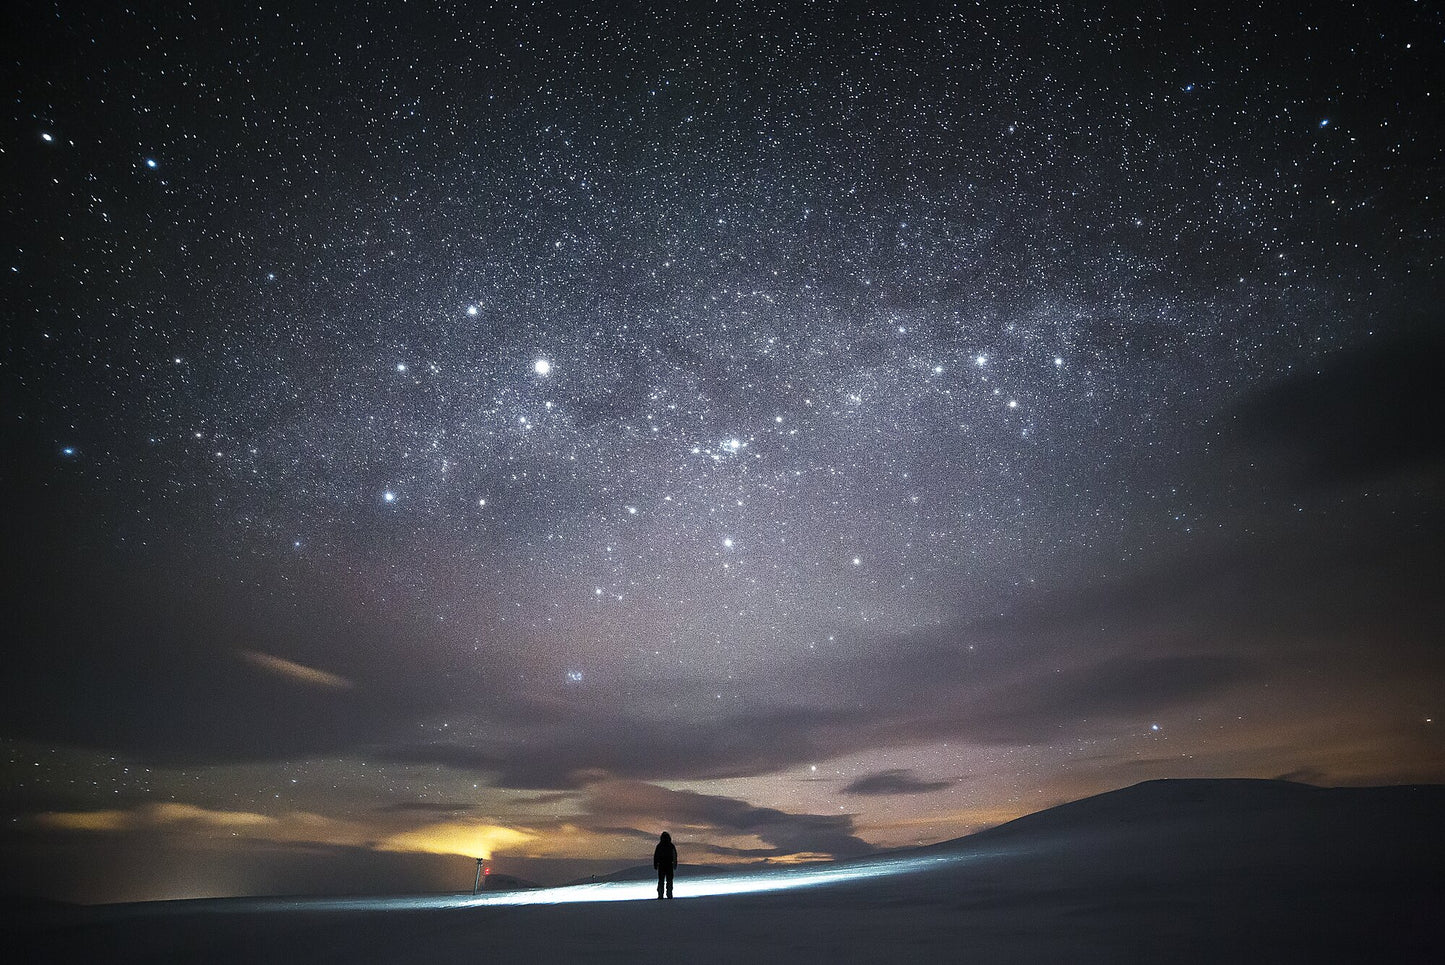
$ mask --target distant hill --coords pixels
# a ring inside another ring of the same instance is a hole
[[[594,883],[651,880],[656,881],[657,871],[650,866],[637,865],[604,875],[590,876],[567,882],[568,886]],[[676,872],[677,878],[712,876],[734,873],[745,870],[755,869],[759,866],[716,866],[680,864]]]
[[[482,890],[487,891],[511,891],[537,888],[542,886],[534,882],[511,875],[493,873],[483,877]]]
[[[1151,781],[1053,807],[968,836],[917,849],[913,853],[965,851],[1024,843],[1041,848],[1067,839],[1071,845],[1093,843],[1095,847],[1129,846],[1143,859],[1151,852],[1182,850],[1208,856],[1216,863],[1236,858],[1247,863],[1290,856],[1322,862],[1400,860],[1445,860],[1445,785],[1417,785],[1358,788],[1324,788],[1276,780],[1232,779],[1176,779]]]

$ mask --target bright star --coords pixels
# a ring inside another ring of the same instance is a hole
[[[383,500],[388,503],[396,502],[397,496],[393,491],[388,490],[383,493]]]
[[[396,363],[396,372],[403,373],[407,371],[407,366],[403,363]]]
[[[72,447],[66,447],[61,450],[62,455],[69,457],[75,455],[75,449]]]
[[[157,168],[157,163],[155,159],[151,159],[147,158],[145,162],[146,166],[151,169]]]
[[[980,354],[974,360],[976,365],[980,367],[985,366],[988,360],[986,355]]]
[[[546,358],[538,358],[533,365],[533,369],[536,374],[541,377],[545,377],[549,376],[552,370],[552,365]]]
[[[44,141],[48,143],[53,141],[52,135],[47,132],[42,132],[41,136]]]
[[[469,305],[466,310],[466,314],[469,316],[476,316],[479,310],[477,305]]]

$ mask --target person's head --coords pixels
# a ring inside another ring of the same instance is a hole
[[[664,843],[670,843],[670,834],[665,831],[661,833],[660,841]]]

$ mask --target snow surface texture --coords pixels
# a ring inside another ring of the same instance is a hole
[[[1445,905],[1445,838],[1438,819],[1445,810],[1445,788],[1317,789],[1271,782],[1154,782],[1058,808],[956,842],[856,863],[677,881],[679,900],[657,902],[650,882],[613,882],[511,893],[347,899],[246,899],[156,903],[75,910],[67,922],[12,933],[27,960],[59,962],[441,962],[464,961],[728,962],[949,961],[988,962],[1445,961],[1445,930],[1437,910]]]

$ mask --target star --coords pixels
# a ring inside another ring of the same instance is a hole
[[[532,368],[535,374],[541,377],[548,377],[551,373],[553,368],[551,362],[545,358],[539,358],[534,361]]]

